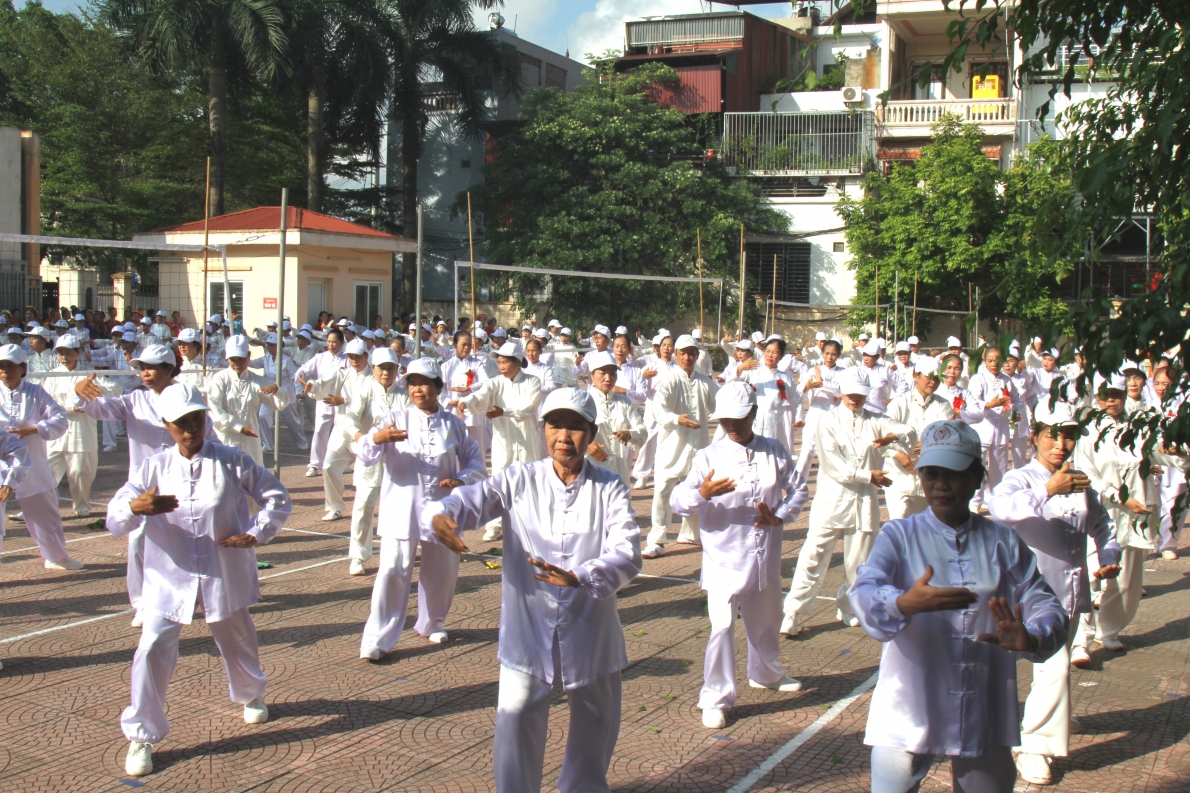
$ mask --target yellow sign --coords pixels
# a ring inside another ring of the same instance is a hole
[[[990,74],[985,77],[973,76],[972,91],[972,98],[976,99],[987,98],[999,98],[1001,95],[1001,77],[998,75]]]

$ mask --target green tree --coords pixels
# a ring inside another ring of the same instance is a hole
[[[540,88],[527,94],[516,130],[499,140],[494,161],[484,167],[484,183],[472,193],[483,216],[488,260],[529,267],[688,278],[697,274],[695,233],[702,228],[704,275],[727,279],[728,311],[738,310],[738,241],[741,222],[751,231],[786,230],[788,217],[771,209],[747,180],[731,178],[718,162],[705,162],[698,121],[676,110],[662,108],[652,97],[658,86],[675,84],[678,75],[668,65],[652,64],[619,74],[605,63],[572,93]],[[699,308],[697,285],[556,277],[549,286],[543,277],[523,276],[510,279],[511,294],[525,315],[542,309],[588,327],[595,322],[632,324],[634,330],[652,329]],[[719,296],[709,290],[708,306]]]
[[[211,164],[210,214],[218,215],[225,211],[226,119],[229,85],[234,89],[246,86],[256,79],[275,80],[283,72],[287,50],[285,7],[280,0],[102,0],[101,7],[104,17],[120,30],[126,32],[149,63],[161,73],[176,70],[205,76],[208,83],[208,102],[207,115]]]

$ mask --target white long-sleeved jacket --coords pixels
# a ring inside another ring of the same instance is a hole
[[[31,382],[23,380],[16,389],[10,389],[0,382],[0,432],[7,432],[13,429],[35,427],[38,431],[23,438],[26,447],[29,472],[14,488],[17,499],[23,498],[56,488],[56,482],[48,462],[48,443],[62,436],[68,429],[68,420],[64,410],[44,388]]]
[[[513,379],[502,375],[486,380],[477,392],[459,400],[466,410],[482,414],[491,407],[500,406],[504,414],[491,420],[493,433],[491,449],[491,466],[494,473],[515,462],[530,462],[544,457],[544,440],[537,414],[537,409],[541,399],[541,380],[520,370]]]
[[[885,415],[890,420],[910,428],[907,453],[911,455],[925,427],[934,422],[951,420],[954,408],[948,401],[935,393],[925,399],[915,387],[909,391],[896,397],[891,402]],[[920,482],[915,472],[911,472],[902,466],[893,456],[898,449],[887,448],[885,455],[889,477],[894,482],[888,489],[894,492],[924,497]]]
[[[58,377],[48,378],[44,381],[46,390],[64,410],[68,421],[68,428],[64,434],[48,443],[48,451],[52,453],[60,451],[77,452],[98,451],[97,420],[83,412],[73,409],[74,388],[77,383],[94,372],[80,362],[74,371],[79,375],[74,377]],[[122,392],[120,387],[106,378],[97,378],[94,383],[103,392],[104,396],[115,396]],[[51,371],[60,372],[67,372],[66,366],[60,365]]]
[[[983,420],[973,425],[984,445],[1001,445],[1009,443],[1012,437],[1012,417],[1014,413],[1020,416],[1025,416],[1020,394],[1010,379],[1002,373],[994,376],[986,370],[981,370],[970,378],[968,389],[971,399],[983,408]],[[1008,395],[1008,402],[995,408],[987,408],[986,403],[1005,393]]]
[[[628,457],[630,447],[640,447],[645,443],[648,434],[639,413],[625,395],[612,393],[606,394],[592,386],[587,390],[596,403],[598,432],[595,441],[602,444],[608,456],[607,461],[599,462],[589,455],[587,459],[592,463],[612,471],[621,477],[625,484],[629,483],[630,472]],[[631,434],[631,439],[627,444],[620,442],[614,435],[615,431],[628,430]]]
[[[715,398],[718,388],[714,380],[696,371],[690,374],[675,365],[658,385],[653,401],[652,411],[659,428],[655,461],[655,480],[684,477],[697,451],[707,446],[710,440],[709,421],[715,407]],[[682,414],[700,425],[698,429],[683,427],[678,422]]]
[[[241,374],[230,368],[219,371],[208,380],[207,397],[212,422],[215,432],[221,443],[244,450],[259,464],[263,462],[263,451],[260,438],[259,411],[262,405],[279,411],[288,406],[288,394],[283,388],[272,394],[265,394],[261,389],[274,383],[267,381],[263,375],[247,370]],[[246,428],[254,432],[256,436],[249,436],[242,432]]]

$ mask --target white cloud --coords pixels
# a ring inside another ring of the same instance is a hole
[[[504,7],[488,10],[474,9],[473,14],[476,26],[483,30],[489,28],[488,15],[498,10],[505,18],[505,28],[516,32],[521,37],[536,43],[540,38],[549,34],[555,26],[554,19],[558,11],[558,0],[505,0]]]
[[[624,18],[629,17],[698,13],[707,11],[711,4],[704,0],[598,0],[593,11],[582,13],[569,30],[571,57],[584,61],[586,53],[600,54],[609,49],[622,51],[624,43]],[[728,7],[715,5],[713,10],[732,10]]]

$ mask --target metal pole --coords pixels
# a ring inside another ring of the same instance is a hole
[[[473,242],[473,228],[471,202],[471,195],[468,190],[467,195],[468,219],[469,251],[470,260],[473,264],[475,260]],[[477,312],[475,290],[475,269],[473,265],[471,268],[471,283],[470,288],[471,294],[472,314],[471,319],[474,323]],[[455,318],[456,330],[458,329],[457,309]]]
[[[777,290],[777,273],[778,255],[774,253],[773,264],[773,296],[772,327],[771,332],[775,333],[776,310]],[[767,308],[766,310],[766,321],[767,319]]]
[[[202,342],[203,380],[205,386],[205,380],[207,364],[207,319],[209,319],[209,287],[207,282],[208,272],[208,256],[210,199],[210,159],[208,155],[206,163],[206,183],[204,195],[204,232],[203,255],[203,307],[204,315],[202,319],[203,335]],[[228,306],[225,305],[224,313],[229,314]]]
[[[458,262],[455,260],[454,267],[454,324],[456,332],[459,330],[458,293],[458,277],[459,271]]]
[[[725,285],[725,279],[720,280],[719,310],[718,308],[717,322],[716,343],[720,342],[722,338],[721,334],[723,298]]]
[[[286,258],[288,195],[288,188],[282,188],[279,236],[279,277],[278,284],[276,348],[275,359],[275,383],[279,392],[282,386],[283,324]],[[273,424],[274,435],[273,444],[274,462],[273,467],[275,476],[280,474],[280,434],[281,418],[280,411],[274,411]]]
[[[699,283],[700,313],[700,320],[699,325],[700,331],[705,332],[705,325],[704,302],[702,275],[701,238],[701,228],[696,229],[697,251],[697,259]]]
[[[974,318],[975,318],[973,346],[973,350],[978,347],[979,337],[979,287],[975,287]]]
[[[912,335],[916,335],[917,303],[918,295],[918,277],[916,269],[915,272],[914,289],[913,312]]]
[[[415,324],[414,338],[415,342],[415,358],[421,358],[421,343],[422,321],[421,317],[422,311],[422,273],[423,251],[423,233],[424,229],[423,216],[423,205],[419,203],[417,207],[417,248],[416,261],[417,271],[416,275]]]
[[[879,265],[875,264],[875,275],[874,314],[875,332],[878,337],[879,335],[879,324],[880,326],[879,310],[880,306],[879,301]]]
[[[739,315],[737,333],[737,339],[743,337],[744,308],[745,298],[745,282],[746,278],[745,269],[746,254],[745,249],[745,226],[741,222],[740,229],[740,243],[739,247],[740,267],[740,296]]]
[[[899,328],[899,317],[898,313],[899,309],[899,269],[893,274],[895,275],[894,282],[893,320],[893,339],[894,345],[899,336],[898,332]]]

